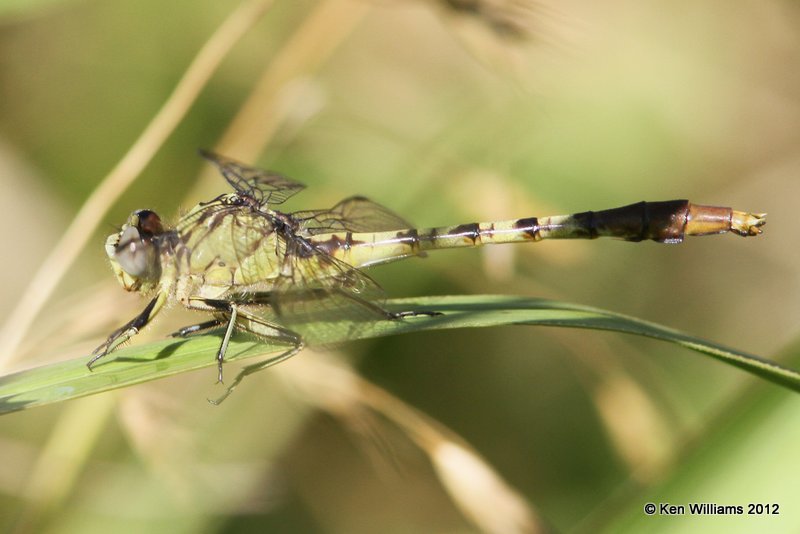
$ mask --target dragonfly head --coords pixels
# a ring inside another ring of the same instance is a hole
[[[155,237],[164,232],[159,216],[154,212],[147,210],[137,210],[132,213],[119,232],[109,236],[106,241],[105,248],[115,275],[126,290],[147,292],[155,287],[161,274],[161,268],[157,241]]]

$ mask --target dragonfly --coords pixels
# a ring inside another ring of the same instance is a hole
[[[440,315],[435,311],[389,311],[384,305],[385,293],[362,269],[440,249],[511,243],[533,243],[548,239],[589,239],[611,237],[634,242],[651,240],[662,243],[681,243],[685,237],[729,233],[746,237],[759,235],[767,214],[742,212],[731,208],[694,204],[686,200],[641,202],[606,210],[418,229],[387,208],[362,196],[349,197],[328,209],[282,212],[279,206],[306,186],[276,172],[260,169],[214,153],[200,151],[218,170],[233,190],[194,207],[172,227],[165,226],[155,211],[135,210],[118,232],[109,235],[104,246],[114,274],[124,289],[151,298],[141,313],[113,332],[93,351],[88,368],[141,331],[168,303],[177,302],[189,309],[209,313],[213,319],[179,329],[173,336],[184,337],[214,329],[224,329],[216,355],[218,383],[223,381],[223,363],[232,334],[239,329],[287,348],[283,352],[243,368],[220,399],[211,402],[222,402],[247,375],[289,359],[308,345],[324,344],[331,324],[345,324],[349,335],[376,321],[399,320],[422,315]]]

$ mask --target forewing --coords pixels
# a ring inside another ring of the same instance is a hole
[[[277,173],[249,166],[237,161],[208,151],[199,151],[202,156],[216,166],[227,181],[240,195],[252,199],[260,204],[276,205],[282,203],[307,186]]]
[[[186,214],[182,215],[176,227],[181,243],[190,251],[201,245],[206,246],[207,242],[219,233],[220,224],[230,215],[241,210],[241,207],[230,205],[220,198],[219,199],[199,204]]]
[[[354,196],[341,201],[329,210],[303,211],[291,214],[295,219],[301,221],[301,228],[311,235],[316,235],[324,233],[344,231],[355,232],[376,232],[407,229],[412,227],[410,223],[387,208],[362,196]]]
[[[179,274],[194,274],[193,283],[223,289],[233,287],[268,285],[267,281],[276,275],[284,251],[278,249],[279,243],[268,217],[262,212],[227,202],[227,196],[217,200],[199,205],[181,218],[176,228],[179,237],[176,257]]]
[[[329,343],[335,330],[339,339],[344,330],[346,338],[373,321],[386,319],[390,316],[382,307],[385,297],[384,292],[374,280],[361,271],[329,255],[302,238],[294,238],[294,242],[288,245],[285,267],[274,288],[273,306],[281,324],[301,334],[307,343],[322,344]]]

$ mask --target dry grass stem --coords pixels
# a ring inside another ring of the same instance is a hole
[[[222,61],[238,41],[261,18],[273,0],[248,0],[240,5],[217,29],[197,54],[170,96],[137,140],[114,168],[101,182],[82,206],[60,240],[35,274],[16,307],[0,332],[0,374],[7,372],[21,341],[51,294],[80,253],[110,208],[141,172],[183,118]]]
[[[444,488],[462,514],[482,531],[493,533],[530,533],[544,531],[536,513],[519,493],[504,481],[500,475],[475,451],[455,433],[438,422],[415,409],[390,393],[360,376],[351,368],[323,353],[306,352],[302,358],[280,367],[281,376],[300,391],[301,398],[348,422],[366,408],[380,414],[403,430],[428,457]]]
[[[247,162],[254,161],[262,150],[269,144],[281,125],[297,104],[297,98],[281,98],[283,92],[292,90],[292,82],[310,74],[329,58],[363,18],[370,8],[369,2],[346,0],[326,0],[316,7],[271,60],[249,96],[236,115],[215,147],[218,152]],[[202,189],[208,181],[219,180],[215,172],[209,169],[202,176],[196,189]]]

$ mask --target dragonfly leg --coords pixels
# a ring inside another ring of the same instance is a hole
[[[252,365],[243,368],[223,395],[215,400],[208,399],[213,404],[219,404],[229,396],[237,385],[248,375],[265,368],[281,362],[291,357],[303,348],[304,344],[300,335],[288,329],[262,319],[242,309],[242,305],[259,305],[269,303],[270,293],[255,293],[251,294],[237,294],[231,295],[231,300],[195,298],[190,299],[193,308],[207,310],[212,309],[226,316],[226,320],[218,319],[180,329],[178,333],[186,331],[190,334],[203,329],[226,324],[225,333],[216,357],[218,364],[218,382],[223,383],[223,370],[224,358],[234,329],[238,328],[257,336],[289,345],[292,347],[282,353]]]
[[[221,326],[224,322],[216,319],[197,324],[184,327],[169,335],[171,337],[187,337],[194,334]]]
[[[227,349],[236,321],[238,313],[238,306],[229,303],[229,315],[228,324],[221,344],[216,356],[218,368],[218,383],[223,383],[223,370],[224,356],[227,351]]]
[[[302,350],[305,346],[301,336],[295,332],[271,323],[264,321],[257,317],[239,309],[237,316],[239,327],[255,335],[291,345],[289,349],[277,355],[269,357],[261,362],[246,366],[241,370],[222,396],[214,400],[208,399],[211,404],[218,405],[225,400],[242,381],[246,376],[282,362],[290,358]]]
[[[142,312],[127,323],[110,334],[106,340],[92,352],[92,358],[86,363],[90,371],[96,361],[110,353],[117,347],[135,335],[150,322],[159,310],[164,300],[161,294],[152,299]]]
[[[342,295],[356,302],[362,306],[379,314],[384,316],[387,320],[395,320],[409,317],[424,316],[435,316],[442,315],[442,312],[430,311],[422,311],[410,310],[398,312],[394,312],[387,310],[375,302],[359,298],[345,291],[339,291]]]
[[[378,304],[369,300],[363,299],[347,291],[337,290],[337,293],[372,312],[379,317],[381,316],[389,320],[401,319],[409,317],[424,316],[435,316],[442,315],[442,312],[432,311],[422,311],[410,310],[398,312],[392,312],[387,310]],[[230,296],[231,301],[241,304],[271,305],[274,297],[268,292],[258,292],[254,293],[235,293]],[[320,289],[308,289],[310,295],[318,295],[322,298],[328,295],[328,291]]]
[[[350,292],[339,288],[333,290],[339,295],[349,300],[368,311],[375,314],[376,319],[382,318],[390,320],[419,315],[439,315],[439,312],[413,312],[415,311],[393,312],[387,310],[379,304],[371,300],[364,299]]]
[[[227,300],[211,299],[191,297],[187,307],[204,311],[215,311],[215,314],[224,316],[223,317],[183,328],[172,334],[173,337],[190,335],[199,331],[219,326],[226,325],[225,332],[216,356],[218,368],[218,383],[223,383],[223,371],[224,357],[235,326],[238,313],[238,305]]]
[[[304,343],[298,337],[297,345],[280,354],[273,356],[255,364],[247,366],[242,369],[222,396],[216,399],[208,399],[208,402],[214,405],[219,405],[230,396],[233,391],[242,381],[245,377],[256,372],[284,361],[290,358],[299,352],[304,348]]]

